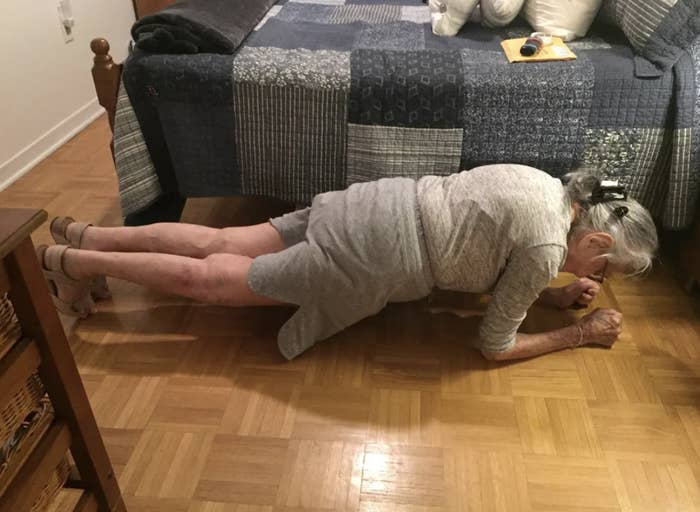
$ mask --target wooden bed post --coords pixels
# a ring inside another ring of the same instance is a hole
[[[92,73],[94,83],[99,102],[107,111],[110,127],[113,132],[114,126],[114,120],[122,67],[121,64],[116,64],[109,54],[110,46],[107,40],[103,38],[92,39],[91,48],[95,55]]]
[[[93,81],[100,105],[104,107],[107,112],[111,131],[114,132],[114,122],[122,69],[122,65],[115,63],[109,54],[110,46],[107,40],[103,38],[92,39],[91,48],[94,54],[94,64],[92,70]],[[156,202],[144,210],[130,215],[125,218],[125,225],[142,225],[157,222],[179,222],[186,199],[182,197],[176,192],[170,192],[161,196]],[[113,140],[110,146],[114,158]]]

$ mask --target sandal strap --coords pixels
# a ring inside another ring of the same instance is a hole
[[[50,232],[54,240],[58,244],[69,245],[70,243],[67,237],[67,228],[69,224],[76,221],[72,217],[64,216],[57,216],[51,221],[50,226]]]
[[[81,248],[83,237],[86,229],[93,224],[83,222],[79,222],[68,216],[62,217],[55,217],[50,224],[50,231],[56,243],[63,245],[68,245],[73,248]],[[75,224],[77,228],[77,242],[72,241],[68,236],[68,226],[71,224]]]
[[[88,315],[93,305],[92,299],[88,287],[85,287],[85,294],[71,303],[69,303],[58,297],[58,291],[57,284],[63,283],[72,284],[87,284],[85,280],[77,280],[67,275],[63,270],[63,257],[68,247],[64,245],[56,245],[54,249],[44,245],[36,247],[36,253],[42,268],[43,273],[49,287],[49,291],[56,309],[65,315],[84,318]]]
[[[83,280],[73,278],[65,272],[64,265],[65,252],[70,248],[66,245],[56,245],[43,248],[42,257],[44,261],[41,261],[46,277],[53,280],[66,283],[78,283]]]
[[[93,224],[82,222],[75,222],[76,225],[78,229],[78,239],[77,244],[73,247],[78,249],[82,247],[82,242],[85,232],[87,228],[93,226]]]

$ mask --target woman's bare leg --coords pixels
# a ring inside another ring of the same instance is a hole
[[[245,227],[235,227],[219,229],[191,224],[177,223],[160,223],[144,226],[107,228],[92,226],[85,230],[82,239],[81,249],[108,252],[149,252],[169,254],[199,258],[204,258],[210,255],[223,253],[240,255],[252,258],[264,254],[278,252],[286,248],[278,232],[269,222]],[[71,224],[68,228],[68,238],[74,241],[77,237],[74,232],[75,226]]]
[[[76,249],[67,249],[63,259],[63,269],[70,276],[76,279],[90,278],[96,275],[104,275],[129,281],[166,293],[188,297],[206,303],[234,306],[279,305],[279,302],[254,294],[248,286],[248,271],[253,260],[252,257],[228,254],[213,254],[202,259],[166,254],[105,252]],[[59,294],[64,293],[63,300],[72,301],[71,290],[69,286],[59,290]]]

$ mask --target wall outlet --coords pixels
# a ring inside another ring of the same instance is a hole
[[[59,2],[57,9],[60,27],[65,43],[73,42],[74,38],[73,32],[74,26],[74,20],[72,16],[72,11],[69,0],[63,0]]]

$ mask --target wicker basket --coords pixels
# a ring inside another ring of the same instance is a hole
[[[7,487],[52,423],[55,415],[54,411],[48,396],[44,396],[40,402],[39,408],[33,410],[25,419],[20,426],[8,440],[0,448],[0,495],[4,492]]]
[[[70,465],[66,456],[61,461],[56,469],[52,474],[49,480],[42,490],[30,509],[31,512],[39,512],[45,510],[50,504],[53,499],[58,493],[66,482],[70,472]]]
[[[46,393],[43,385],[36,372],[29,377],[25,383],[10,399],[8,403],[0,413],[0,446],[4,445],[23,423],[28,415],[36,409],[40,408],[42,399]]]
[[[21,337],[21,327],[15,314],[14,308],[6,293],[0,296],[0,360],[8,352]]]

